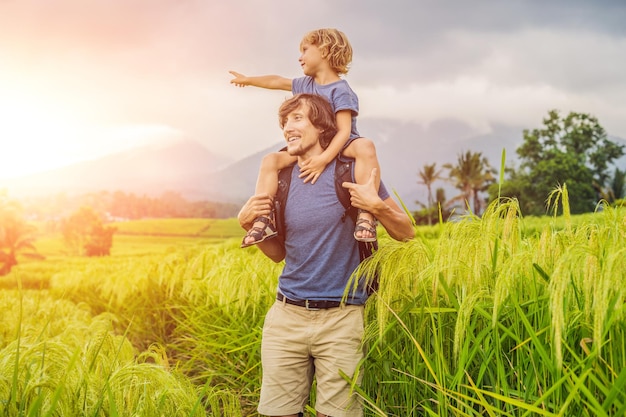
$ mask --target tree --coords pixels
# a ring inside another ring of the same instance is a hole
[[[438,222],[440,218],[444,221],[448,220],[452,214],[450,207],[446,198],[445,191],[442,187],[435,190],[435,196],[432,208],[428,209],[424,204],[418,201],[417,204],[423,207],[422,210],[415,211],[412,213],[416,224],[421,225],[431,225],[435,222]]]
[[[64,241],[66,245],[72,253],[86,256],[106,256],[110,254],[110,249],[112,246],[112,238],[117,229],[109,226],[104,226],[102,221],[98,214],[90,207],[84,206],[62,222],[61,229]]]
[[[587,114],[571,112],[563,119],[557,110],[551,110],[543,121],[544,126],[539,129],[523,130],[524,142],[516,151],[520,159],[520,168],[508,170],[510,177],[502,188],[502,195],[519,199],[523,213],[527,214],[540,215],[545,213],[545,201],[551,191],[560,185],[567,184],[569,195],[573,197],[570,203],[571,213],[581,213],[594,210],[602,189],[608,186],[610,164],[624,154],[624,146],[616,144],[608,139],[606,133],[595,117]],[[497,198],[495,187],[490,189],[490,198]]]
[[[21,212],[21,208],[16,202],[8,200],[5,195],[0,195],[0,275],[5,275],[11,272],[12,268],[18,264],[18,258],[23,256],[34,259],[40,259],[44,258],[36,251],[34,244],[36,228],[32,225],[26,222]]]
[[[451,199],[449,204],[453,204],[459,201],[463,201],[470,204],[474,214],[479,215],[482,211],[484,207],[484,202],[480,197],[480,193],[487,191],[490,185],[496,181],[494,175],[496,172],[490,165],[487,159],[480,152],[476,153],[467,150],[467,152],[459,154],[456,165],[450,164],[446,164],[443,166],[449,170],[449,179],[455,187],[461,191],[461,194]]]
[[[618,168],[615,168],[613,176],[606,187],[600,187],[598,184],[597,186],[600,190],[600,194],[603,199],[610,203],[613,203],[619,200],[623,200],[626,193],[626,172],[622,171]]]
[[[441,175],[442,170],[436,170],[436,163],[424,165],[423,169],[418,174],[421,180],[417,183],[427,186],[428,196],[427,204],[426,208],[428,213],[432,212],[433,205],[432,186],[434,182],[438,180],[443,179]],[[432,216],[428,215],[428,224],[431,225],[432,224],[431,219]],[[422,203],[416,202],[420,205]]]

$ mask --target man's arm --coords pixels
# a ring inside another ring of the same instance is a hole
[[[374,168],[367,183],[361,184],[345,182],[341,185],[349,190],[351,195],[351,204],[355,207],[369,211],[383,226],[392,238],[401,241],[406,241],[414,238],[415,234],[415,230],[409,217],[397,204],[390,196],[383,201],[379,196],[375,186],[378,170]]]
[[[259,194],[249,198],[240,211],[238,215],[239,224],[244,230],[248,231],[253,225],[256,218],[260,216],[269,216],[272,206],[272,199],[266,194]],[[285,249],[278,238],[272,238],[256,244],[260,250],[269,258],[275,262],[281,262],[285,257]]]
[[[249,77],[234,71],[230,71],[228,72],[235,77],[229,82],[239,87],[252,86],[263,88],[290,91],[292,90],[292,80],[278,75],[269,75]]]

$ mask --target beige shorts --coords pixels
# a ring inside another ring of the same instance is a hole
[[[350,384],[343,379],[339,370],[352,378],[363,357],[362,339],[363,335],[363,306],[349,305],[341,307],[314,311],[277,301],[267,313],[263,329],[262,352],[263,379],[258,410],[261,415],[276,416],[295,414],[302,412],[309,399],[313,378],[316,378],[315,411],[335,417],[361,417],[363,413],[361,400],[351,389]]]

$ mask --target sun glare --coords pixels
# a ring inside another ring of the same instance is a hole
[[[169,126],[149,124],[108,126],[87,123],[73,117],[68,111],[50,106],[46,106],[36,100],[27,100],[23,98],[0,96],[0,136],[3,146],[0,151],[0,178],[12,178],[57,168],[83,160],[92,159],[108,154],[146,145],[160,145],[179,140],[184,136],[182,132]]]
[[[47,100],[43,97],[31,94],[27,91],[13,92],[3,87],[3,93],[0,97],[0,134],[3,146],[0,152],[0,177],[15,177],[64,165],[77,158],[76,145],[82,138],[87,128],[70,109],[63,108],[61,103],[56,103],[52,100]]]

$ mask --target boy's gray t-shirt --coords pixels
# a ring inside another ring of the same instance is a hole
[[[329,164],[314,184],[306,183],[299,177],[300,171],[297,163],[294,167],[284,213],[285,217],[285,247],[286,251],[285,266],[279,278],[278,291],[288,298],[295,300],[318,300],[341,301],[347,284],[352,273],[360,263],[357,241],[353,238],[354,224],[348,216],[342,221],[345,210],[337,196],[334,183],[335,161]],[[347,302],[353,304],[364,304],[368,297],[361,284],[356,293],[349,293]],[[381,182],[379,194],[383,200],[390,196]]]
[[[315,82],[313,78],[309,76],[292,79],[292,94],[304,93],[320,95],[326,98],[330,103],[335,114],[341,110],[350,110],[352,114],[352,118],[351,131],[349,139],[354,139],[360,137],[356,122],[359,111],[358,95],[351,89],[348,83],[344,79],[325,85],[321,85]]]

